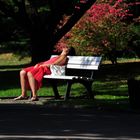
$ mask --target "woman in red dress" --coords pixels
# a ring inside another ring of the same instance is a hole
[[[67,55],[69,52],[69,48],[63,48],[62,53],[59,55],[48,60],[44,62],[39,63],[34,66],[29,67],[25,68],[20,71],[20,77],[21,91],[22,89],[21,95],[15,98],[14,100],[21,100],[29,98],[27,96],[27,90],[31,90],[32,94],[31,102],[32,101],[37,101],[38,99],[37,94],[37,90],[41,87],[42,83],[43,76],[46,74],[49,75],[51,74],[50,67],[50,65],[65,65],[67,61]]]

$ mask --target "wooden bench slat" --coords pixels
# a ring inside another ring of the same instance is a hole
[[[58,76],[54,75],[56,76],[52,75],[54,76],[50,75],[45,75],[44,78],[55,79],[61,79],[72,80],[74,78],[78,78],[78,76],[65,76],[67,75],[63,76]]]
[[[68,63],[68,64],[72,64],[85,65],[99,65],[100,62],[98,61],[75,61],[77,60],[73,61],[75,60],[71,61],[71,59]]]
[[[97,57],[87,56],[89,57],[85,56],[86,57],[80,56],[69,56],[69,59],[68,64],[72,64],[70,63],[75,64],[88,65],[98,65],[100,63],[101,59],[101,57]]]
[[[71,59],[76,59],[74,58],[79,59],[87,59],[91,60],[92,59],[93,61],[93,58],[96,59],[102,58],[99,56],[67,56]]]
[[[71,64],[67,64],[67,68],[74,69],[79,69],[92,70],[98,70],[99,66],[97,65],[79,65]]]
[[[90,62],[94,63],[92,62],[97,63],[95,62],[99,63],[101,61],[102,57],[96,56],[67,56],[69,59],[68,63],[78,63],[78,64],[82,62],[83,64],[87,64],[85,63],[90,64],[92,63]],[[52,55],[51,58],[54,57],[58,56],[56,55]]]

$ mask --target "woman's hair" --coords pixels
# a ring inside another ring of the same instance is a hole
[[[75,48],[73,47],[69,47],[69,51],[68,55],[73,56],[77,55],[76,54]]]
[[[74,47],[68,47],[69,49],[69,51],[67,55],[74,56],[76,55],[76,52]],[[59,55],[63,52],[59,50],[60,51],[56,50],[53,52],[53,55]]]

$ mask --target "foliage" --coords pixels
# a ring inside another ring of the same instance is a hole
[[[134,50],[134,51],[139,58],[140,56],[140,24],[135,25],[133,24],[129,26],[129,27],[133,34],[133,37],[128,41],[129,47],[130,48],[133,50]]]
[[[71,46],[75,47],[79,55],[98,55],[110,53],[113,50],[123,50],[127,49],[128,43],[127,45],[128,40],[129,40],[134,36],[132,30],[128,27],[130,27],[129,23],[127,23],[129,17],[133,16],[130,12],[129,7],[135,4],[133,3],[126,3],[126,2],[122,0],[113,1],[113,0],[107,1],[109,0],[98,0],[87,12],[81,19],[73,28],[71,32],[66,36],[65,37],[63,41],[67,43],[70,47]],[[69,36],[69,38],[66,37]]]

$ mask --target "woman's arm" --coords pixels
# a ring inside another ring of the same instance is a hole
[[[52,63],[50,64],[42,64],[38,67],[50,67],[50,65],[60,65],[65,64],[67,60],[67,56],[65,55],[62,55],[58,56],[58,59]]]
[[[52,65],[60,65],[65,63],[67,59],[67,56],[65,55],[60,55],[58,59],[54,62],[53,61]]]
[[[67,55],[69,52],[69,48],[63,48],[63,49],[62,53],[58,56],[58,59],[55,59],[57,60],[50,64],[41,64],[40,67],[50,67],[50,65],[62,65],[66,63],[67,59]]]

